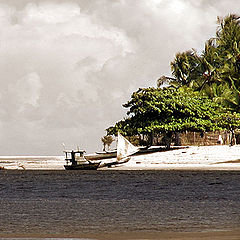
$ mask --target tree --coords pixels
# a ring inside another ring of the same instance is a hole
[[[170,63],[172,72],[172,74],[176,79],[171,82],[175,84],[178,83],[178,85],[183,86],[189,86],[189,85],[192,81],[194,79],[198,78],[199,71],[200,61],[199,57],[197,55],[195,50],[192,50],[181,53],[177,53],[174,60]]]
[[[135,135],[148,135],[150,140],[155,133],[164,133],[168,139],[174,132],[193,131],[205,132],[225,129],[233,133],[238,127],[240,123],[240,40],[240,17],[234,14],[230,14],[224,18],[218,18],[218,27],[216,32],[216,36],[206,41],[204,51],[199,55],[196,50],[191,50],[181,53],[177,53],[174,60],[170,63],[173,77],[169,77],[163,76],[157,80],[158,88],[146,88],[140,89],[132,94],[130,101],[122,106],[129,109],[126,118],[118,122],[113,126],[107,129],[107,134],[115,134],[118,130],[124,135],[134,136]]]
[[[217,120],[221,126],[230,132],[231,134],[230,144],[231,146],[235,144],[234,142],[235,140],[235,130],[239,128],[240,124],[240,114],[235,112],[231,113],[232,112],[228,112],[221,114]]]
[[[107,150],[106,149],[106,145],[107,146],[109,150],[110,146],[114,140],[112,136],[108,135],[107,135],[103,137],[102,136],[101,140],[103,144],[103,151]]]
[[[199,55],[196,52],[192,50],[181,53],[177,53],[174,60],[171,63],[172,74],[176,79],[171,82],[175,85],[177,81],[180,86],[187,86],[192,88],[211,98],[214,101],[224,105],[226,107],[231,108],[231,111],[240,111],[239,103],[240,93],[240,17],[233,14],[231,14],[223,18],[218,17],[218,27],[216,33],[216,37],[210,39],[206,41],[203,53]]]
[[[132,94],[130,101],[123,105],[124,107],[129,109],[127,113],[128,117],[125,119],[118,122],[114,126],[107,129],[107,134],[116,134],[117,131],[121,131],[125,135],[131,136],[136,135],[148,135],[150,139],[154,133],[162,133],[169,138],[174,132],[195,131],[202,132],[220,130],[223,128],[216,121],[222,112],[226,111],[222,107],[205,96],[202,96],[199,92],[195,92],[190,88],[185,87],[179,88],[165,87],[167,88],[142,88]]]

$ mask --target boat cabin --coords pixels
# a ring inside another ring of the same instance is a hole
[[[86,162],[86,158],[85,160],[84,155],[85,151],[83,150],[79,150],[75,151],[74,150],[70,151],[64,151],[66,156],[65,159],[67,163],[67,166],[70,161],[73,164],[71,165],[76,165],[79,163],[77,162],[82,162],[82,161]]]

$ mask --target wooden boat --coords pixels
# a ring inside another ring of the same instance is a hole
[[[112,158],[116,158],[117,156],[117,150],[112,150],[114,151],[110,151],[96,152],[95,154],[91,154],[85,155],[85,157],[86,159],[91,161],[92,160],[99,160]]]
[[[86,159],[84,156],[85,151],[77,150],[78,151],[71,150],[73,151],[64,151],[66,155],[65,161],[66,159],[67,164],[65,165],[64,166],[66,170],[97,170],[101,162],[100,161],[96,162],[92,162]]]
[[[68,170],[97,170],[100,164],[100,162],[98,163],[90,163],[84,164],[68,165],[64,165],[65,169]]]

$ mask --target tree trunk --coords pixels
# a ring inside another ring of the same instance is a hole
[[[234,130],[231,130],[230,142],[230,146],[232,146],[236,144],[235,134]]]
[[[181,146],[181,141],[180,134],[181,133],[177,132],[175,134],[175,145],[177,146]]]

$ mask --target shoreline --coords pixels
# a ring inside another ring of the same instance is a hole
[[[207,230],[196,232],[188,232],[160,231],[155,232],[153,231],[140,231],[118,232],[98,233],[66,234],[33,234],[35,235],[24,233],[26,234],[6,234],[0,235],[0,239],[9,239],[13,238],[22,239],[30,238],[39,239],[53,238],[62,239],[73,239],[106,240],[113,240],[111,239],[120,240],[126,239],[133,240],[171,240],[200,240],[204,239],[205,240],[235,240],[239,239],[240,234],[240,230],[238,229],[215,230],[211,229],[212,230]]]
[[[216,145],[212,146],[189,146],[173,147],[169,150],[149,153],[145,153],[140,155],[132,155],[130,161],[122,165],[119,165],[115,167],[107,168],[107,167],[98,169],[98,171],[113,170],[189,170],[204,171],[211,170],[234,171],[240,171],[240,145],[229,146],[225,145]],[[0,166],[5,168],[5,170],[64,170],[64,165],[65,163],[64,156],[0,156]],[[111,162],[111,159],[107,160]]]

